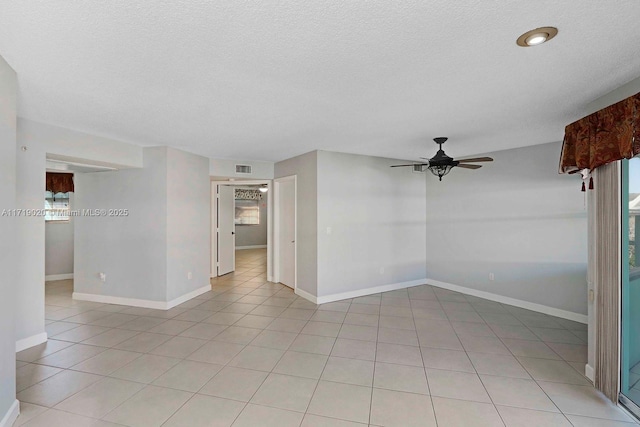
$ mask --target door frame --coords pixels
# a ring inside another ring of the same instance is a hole
[[[280,276],[280,248],[278,236],[279,236],[280,230],[279,222],[281,213],[280,212],[280,187],[283,182],[293,181],[294,187],[294,239],[295,243],[294,258],[294,284],[293,288],[294,294],[297,290],[297,250],[298,246],[297,227],[297,175],[292,175],[290,176],[274,179],[274,198],[273,209],[274,215],[273,226],[274,230],[273,249],[273,282],[279,282]]]
[[[267,281],[273,281],[273,207],[273,181],[265,179],[263,180],[235,180],[231,178],[228,180],[220,180],[219,178],[211,181],[211,191],[210,216],[211,220],[210,233],[210,246],[211,250],[210,257],[210,277],[213,278],[217,277],[217,211],[217,186],[220,185],[234,186],[238,187],[250,185],[262,185],[266,184],[268,188],[267,195]]]

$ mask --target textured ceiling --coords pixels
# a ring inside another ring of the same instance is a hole
[[[211,157],[278,160],[318,149],[409,159],[432,155],[437,148],[430,138],[445,135],[451,139],[444,147],[450,155],[464,155],[561,140],[564,126],[582,115],[587,103],[640,75],[640,57],[638,53],[640,0],[559,1],[415,0],[307,0],[303,1],[173,0],[69,0],[62,2],[46,0],[12,1],[0,0],[0,53],[18,72],[20,117],[146,145],[169,145]],[[560,34],[546,45],[529,48],[516,47],[515,40],[523,32],[541,26],[557,26]]]

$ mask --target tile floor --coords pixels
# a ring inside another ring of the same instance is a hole
[[[598,393],[582,375],[586,357],[586,330],[584,325],[424,285],[408,289],[316,306],[298,297],[284,286],[265,281],[265,250],[238,251],[236,272],[212,281],[212,291],[167,311],[75,301],[71,299],[72,281],[49,282],[46,286],[47,343],[17,354],[17,389],[22,411],[16,426],[130,426],[135,427],[264,426],[344,427],[351,426],[517,426],[543,426],[610,427],[635,425],[628,416]]]

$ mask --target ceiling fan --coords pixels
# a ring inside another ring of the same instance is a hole
[[[442,144],[449,138],[443,137],[438,137],[433,140],[439,145],[439,149],[435,155],[430,159],[424,158],[428,162],[399,165],[394,165],[390,167],[412,167],[417,170],[423,170],[422,167],[425,166],[436,176],[442,181],[442,177],[450,172],[453,167],[459,167],[467,169],[477,169],[483,166],[481,165],[470,164],[470,163],[485,162],[490,162],[494,160],[489,157],[482,157],[456,160],[446,155],[442,148]]]

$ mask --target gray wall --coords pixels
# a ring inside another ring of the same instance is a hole
[[[73,274],[73,264],[74,252],[73,248],[74,230],[74,219],[72,218],[67,222],[45,222],[45,276],[68,274]],[[70,203],[71,209],[75,209],[75,199],[72,192],[70,194]]]
[[[16,301],[17,318],[16,323],[16,339],[20,340],[44,334],[44,322],[45,238],[45,222],[43,217],[21,217],[17,222],[18,230],[18,237],[16,247],[19,259],[19,282]],[[17,150],[17,207],[24,209],[42,209],[44,205],[45,179],[45,153],[35,144],[24,142],[21,137],[20,120],[18,126],[18,147],[26,146],[27,151]]]
[[[75,199],[76,209],[129,209],[129,215],[124,217],[97,217],[81,216],[75,218],[74,251],[74,292],[159,301],[166,301],[167,260],[166,256],[167,238],[167,156],[165,147],[144,148],[144,168],[106,172],[75,174]],[[106,283],[101,282],[99,272],[107,273]]]
[[[476,171],[455,169],[440,182],[432,174],[427,179],[427,276],[432,279],[581,314],[587,314],[587,220],[584,195],[580,190],[580,178],[575,176],[559,175],[557,171],[561,143],[554,143],[491,153],[495,161]],[[489,273],[494,273],[495,281],[489,281]]]
[[[267,245],[267,226],[268,198],[266,193],[263,193],[263,199],[259,201],[260,213],[260,225],[236,225],[235,229],[236,235],[236,248],[247,246]]]
[[[0,268],[3,278],[0,285],[0,420],[3,419],[15,402],[15,311],[15,290],[18,277],[17,270],[17,263],[18,259],[15,244],[17,239],[16,228],[16,217],[0,216]],[[16,198],[16,74],[6,62],[0,56],[0,199],[2,203],[1,209],[15,209]]]
[[[171,300],[209,284],[210,274],[210,194],[209,159],[168,147],[167,152],[167,247],[167,298]],[[187,279],[188,272],[192,272],[192,279]]]
[[[317,295],[318,271],[318,235],[317,208],[318,204],[317,181],[317,167],[318,151],[309,153],[279,162],[275,164],[275,178],[285,177],[293,175],[297,176],[297,243],[296,247],[297,265],[297,287],[313,295]]]
[[[425,279],[426,240],[425,215],[425,174],[415,173],[409,168],[389,168],[392,165],[405,162],[392,159],[319,151],[317,155],[317,174],[318,202],[317,206],[318,252],[318,297],[417,280]],[[327,234],[327,227],[331,227],[331,234]]]
[[[207,285],[209,278],[210,195],[209,190],[208,159],[167,147],[144,148],[144,168],[76,175],[75,205],[79,209],[129,209],[129,215],[122,217],[75,217],[75,255],[74,292],[165,302]],[[99,272],[107,273],[106,284],[100,281]],[[190,271],[193,279],[186,278]]]
[[[124,167],[142,167],[142,147],[24,119],[18,119],[17,132],[17,207],[21,208],[42,209],[45,186],[46,157]],[[44,296],[45,264],[45,220],[41,217],[23,217],[16,220],[17,236],[15,250],[18,254],[18,264],[19,274],[16,287],[16,340],[21,341],[44,334]],[[26,147],[27,151],[22,151],[20,147]]]

